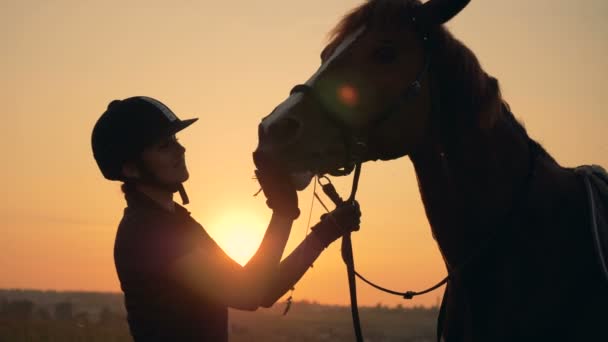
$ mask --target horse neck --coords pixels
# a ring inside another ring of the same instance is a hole
[[[448,146],[439,142],[439,139],[432,139],[410,157],[414,165],[425,210],[431,226],[433,234],[439,245],[448,267],[452,267],[460,263],[488,237],[496,228],[497,223],[504,221],[528,175],[529,169],[529,139],[525,132],[517,130],[511,121],[515,119],[495,112],[501,117],[491,130],[470,129],[461,132],[456,140],[450,141]]]

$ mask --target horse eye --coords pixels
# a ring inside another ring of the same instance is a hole
[[[392,46],[384,46],[377,48],[373,53],[373,58],[377,63],[388,64],[393,62],[397,59],[398,53],[396,48]]]

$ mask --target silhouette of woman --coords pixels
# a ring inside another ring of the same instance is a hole
[[[189,176],[184,157],[185,149],[175,138],[176,133],[192,124],[198,119],[181,120],[166,106],[153,98],[139,96],[111,102],[96,123],[92,135],[92,146],[95,159],[104,178],[121,181],[127,204],[117,231],[114,249],[115,266],[124,293],[130,331],[135,341],[228,341],[228,307],[246,310],[254,310],[261,306],[269,307],[294,285],[327,246],[348,231],[358,230],[361,214],[357,204],[341,206],[314,226],[311,233],[287,258],[281,259],[293,222],[299,215],[297,194],[287,174],[273,161],[256,156],[256,174],[273,214],[262,242],[256,253],[244,267],[230,258],[192,217],[186,209],[173,201],[173,193],[179,192],[185,205],[188,200],[182,184]]]

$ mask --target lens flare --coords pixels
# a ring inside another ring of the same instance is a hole
[[[352,107],[356,106],[358,103],[358,93],[356,88],[348,84],[344,84],[339,86],[337,91],[338,93],[338,97],[341,103],[347,106]]]

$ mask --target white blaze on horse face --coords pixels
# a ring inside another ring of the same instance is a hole
[[[362,35],[365,30],[365,27],[361,27],[345,38],[343,40],[333,53],[319,68],[316,72],[306,83],[306,85],[312,86],[317,79],[337,57],[338,57]],[[287,112],[288,114],[294,106],[298,104],[303,97],[302,93],[296,93],[291,95],[276,108],[272,114],[263,119],[261,124],[265,132],[267,132],[268,128],[275,122],[285,117]]]
[[[361,27],[351,34],[345,38],[343,40],[339,46],[335,49],[333,53],[320,67],[317,71],[305,84],[311,86],[316,80],[327,68],[335,59],[339,56],[362,35],[365,30],[365,27]]]

